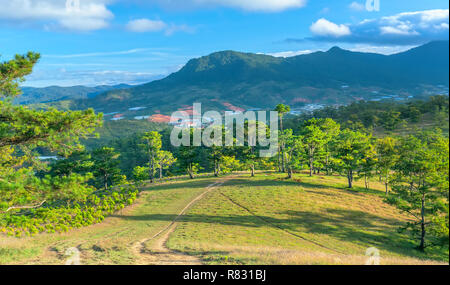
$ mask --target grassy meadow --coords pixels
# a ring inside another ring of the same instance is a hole
[[[319,176],[309,177],[305,174],[295,174],[292,180],[286,179],[284,174],[258,173],[253,179],[247,174],[240,174],[231,177],[219,187],[206,191],[218,178],[204,178],[176,181],[145,187],[135,205],[127,208],[108,218],[102,223],[60,234],[40,234],[34,237],[19,238],[0,236],[0,264],[63,264],[67,258],[65,252],[67,248],[76,247],[81,251],[81,264],[146,264],[141,257],[146,254],[159,255],[154,246],[158,239],[149,238],[164,230],[175,220],[173,231],[167,233],[167,240],[160,240],[169,251],[196,258],[204,264],[365,264],[367,258],[365,254],[367,248],[374,247],[380,250],[381,264],[435,264],[448,263],[448,251],[430,249],[424,254],[414,249],[415,244],[404,234],[398,232],[398,227],[409,218],[395,208],[383,202],[383,185],[372,180],[370,190],[363,189],[363,181],[357,183],[353,190],[346,189],[346,180],[340,177]],[[204,192],[205,194],[179,217],[180,212],[194,199]],[[139,241],[144,241],[144,250],[136,252],[134,245]]]

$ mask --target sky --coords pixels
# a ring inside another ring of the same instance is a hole
[[[433,40],[449,40],[449,2],[445,0],[301,0],[0,0],[0,61],[6,61],[15,55],[32,51],[41,53],[41,60],[23,85],[38,87],[57,85],[62,86],[87,85],[139,84],[163,77],[180,69],[188,60],[222,50],[231,50],[287,57],[328,49],[335,46],[355,51],[389,54],[401,52]]]

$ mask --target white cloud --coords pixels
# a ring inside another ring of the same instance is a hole
[[[144,18],[140,19],[133,20],[128,22],[126,26],[127,30],[134,32],[144,33],[145,32],[159,32],[164,31],[166,35],[171,35],[178,31],[185,32],[190,32],[188,33],[194,32],[195,29],[186,25],[182,25],[168,24],[160,20],[152,20]]]
[[[133,20],[129,22],[126,26],[129,31],[136,32],[155,32],[160,31],[166,29],[167,25],[166,23],[160,20],[139,19],[135,20]]]
[[[449,16],[449,10],[439,9],[434,10],[430,10],[414,12],[408,12],[402,13],[392,16],[382,17],[379,22],[382,24],[386,25],[401,31],[411,31],[415,29],[433,29],[435,25],[439,25],[446,24],[448,28]]]
[[[102,52],[82,53],[76,54],[56,55],[44,55],[44,57],[53,58],[69,58],[90,57],[110,56],[121,55],[125,55],[139,53],[145,52],[151,50],[147,48],[137,48],[135,49],[126,50],[120,51],[106,52]]]
[[[249,0],[245,1],[239,0],[210,0],[212,1],[204,0],[198,0],[198,2],[216,2],[225,6],[229,6],[251,11],[280,11],[285,10],[291,8],[298,8],[302,7],[306,4],[306,0]]]
[[[336,24],[323,19],[319,20],[311,26],[311,30],[314,35],[311,39],[318,41],[361,43],[367,43],[383,45],[401,45],[405,46],[418,45],[431,41],[438,40],[448,40],[449,36],[449,9],[437,9],[435,10],[430,10],[411,12],[406,12],[374,19],[367,19],[351,25]],[[291,39],[288,41],[296,41]]]
[[[379,46],[370,45],[362,44],[356,44],[355,46],[349,49],[350,50],[356,52],[375,53],[387,55],[395,54],[409,50],[418,46],[415,45],[401,46],[391,46],[387,45]]]
[[[114,70],[87,70],[83,71],[77,70],[66,70],[65,68],[46,70],[41,70],[38,68],[34,73],[28,76],[25,86],[42,87],[54,85],[61,86],[68,86],[83,85],[87,86],[110,85],[114,85],[123,83],[132,84],[140,84],[147,83],[156,79],[160,79],[164,76],[154,72],[138,71]]]
[[[165,30],[165,34],[167,35],[171,35],[177,32],[195,33],[195,28],[191,27],[187,25],[178,25],[172,24]]]
[[[55,27],[79,31],[89,31],[102,29],[108,26],[108,21],[115,16],[105,7],[109,0],[17,0],[0,0],[0,20],[11,22],[38,24],[48,29]]]
[[[382,35],[386,34],[399,35],[418,35],[418,32],[414,31],[411,26],[405,25],[401,25],[396,27],[386,26],[380,27],[380,31]]]
[[[449,23],[442,23],[434,25],[433,24],[433,28],[437,30],[443,29],[444,30],[449,30]]]
[[[338,25],[323,18],[322,18],[317,21],[311,25],[310,29],[313,34],[320,36],[325,36],[338,37],[347,36],[351,34],[351,32],[348,26],[344,25],[345,24]]]
[[[350,9],[356,11],[364,11],[365,9],[365,5],[361,3],[357,2],[352,2],[349,6]]]
[[[312,50],[301,50],[297,51],[287,51],[272,53],[267,53],[265,54],[270,55],[276,57],[281,57],[285,58],[290,57],[307,54],[309,54],[313,52]]]
[[[178,9],[183,8],[191,8],[211,7],[218,6],[234,8],[240,9],[248,11],[272,12],[276,12],[283,11],[289,9],[296,8],[300,8],[306,5],[307,0],[156,0],[160,5],[165,7]]]

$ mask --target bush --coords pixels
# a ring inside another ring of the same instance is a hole
[[[129,205],[133,204],[137,197],[138,192],[137,188],[130,186],[96,192],[88,197],[85,202],[74,203],[71,205],[57,204],[50,206],[8,214],[4,214],[0,219],[0,231],[10,236],[22,237],[23,236],[33,236],[41,232],[53,233],[57,232],[62,233],[74,228],[78,228],[102,222],[106,216],[124,208]]]

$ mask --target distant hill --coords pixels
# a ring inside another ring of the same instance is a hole
[[[98,111],[120,112],[138,106],[147,108],[145,112],[150,113],[154,111],[168,113],[186,105],[190,105],[194,102],[202,102],[207,109],[228,109],[229,104],[243,108],[270,108],[281,102],[294,106],[313,103],[324,104],[343,104],[362,99],[367,100],[392,96],[404,99],[412,95],[416,96],[448,90],[449,80],[449,41],[437,41],[397,54],[388,56],[370,53],[353,52],[334,47],[326,52],[319,52],[287,58],[279,58],[266,55],[225,51],[190,60],[181,70],[163,79],[131,88],[111,90],[95,97],[74,102],[76,108],[94,107]]]
[[[131,85],[123,84],[111,86],[105,85],[93,87],[79,86],[67,87],[53,86],[41,88],[27,87],[22,87],[23,94],[16,99],[16,102],[20,104],[27,104],[46,103],[65,100],[69,100],[84,99],[93,98],[98,95],[105,92],[112,90],[118,89],[131,88]]]

